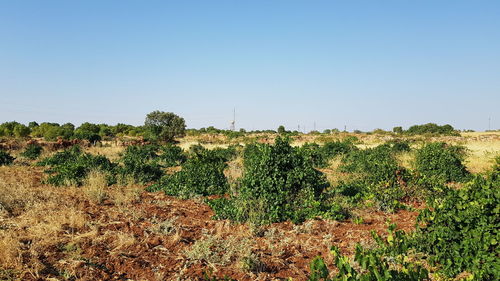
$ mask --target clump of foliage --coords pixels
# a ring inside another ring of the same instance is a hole
[[[427,144],[416,152],[415,165],[415,170],[420,176],[429,178],[436,181],[443,182],[453,182],[451,181],[459,182],[467,180],[470,174],[466,169],[462,162],[465,156],[465,148],[460,146],[454,146],[439,142]]]
[[[303,145],[300,149],[304,156],[310,159],[315,167],[323,168],[328,166],[328,161],[332,159],[333,157],[349,153],[350,151],[357,150],[356,146],[350,141],[337,141],[333,142],[327,142],[321,146],[315,143],[307,143]]]
[[[340,171],[354,174],[357,179],[354,185],[357,186],[357,190],[364,190],[366,195],[376,200],[380,208],[384,210],[392,211],[402,206],[398,201],[403,198],[404,194],[401,186],[405,184],[408,179],[408,172],[402,167],[400,167],[390,146],[386,145],[382,145],[377,147],[363,150],[355,150],[348,154],[342,159],[342,163],[340,167]],[[364,185],[366,188],[359,188],[360,185]]]
[[[37,159],[41,154],[43,150],[43,148],[41,145],[34,143],[36,144],[29,144],[21,154],[21,156],[22,156],[28,159],[33,160]]]
[[[192,155],[186,162],[182,164],[182,170],[173,174],[168,174],[162,177],[158,183],[148,187],[148,191],[157,191],[162,190],[168,195],[186,198],[200,195],[204,196],[211,195],[221,195],[228,192],[229,186],[226,178],[223,172],[227,166],[225,158],[218,154],[218,152],[205,149],[201,149]]]
[[[85,178],[90,172],[95,170],[106,173],[108,176],[108,183],[110,184],[114,182],[114,177],[113,177],[116,165],[104,156],[91,154],[82,152],[79,146],[73,146],[73,147],[57,153],[38,162],[38,165],[50,167],[45,172],[49,174],[47,181],[47,183],[58,186],[71,185],[81,186]]]
[[[167,144],[159,147],[159,156],[158,154],[159,163],[164,167],[173,167],[181,165],[183,163],[187,160],[187,156],[186,155],[180,147],[171,144]]]
[[[425,134],[436,135],[441,135],[458,136],[460,135],[458,131],[454,129],[451,125],[447,124],[445,125],[441,125],[441,126],[434,123],[426,123],[428,124],[419,125],[415,125],[411,126],[408,130],[404,131],[403,132],[403,133],[411,135],[421,135]]]
[[[74,137],[78,139],[87,140],[92,143],[94,143],[101,140],[101,136],[99,133],[101,132],[101,128],[99,125],[86,122],[82,124],[74,131]]]
[[[0,166],[5,165],[9,165],[16,159],[8,153],[8,152],[1,149],[0,150]]]
[[[138,183],[146,183],[158,180],[163,174],[162,168],[157,161],[158,156],[156,152],[159,147],[152,145],[147,145],[143,146],[128,146],[123,154],[121,158],[122,165],[120,172],[121,178],[131,178]]]
[[[32,131],[31,135],[34,137],[43,137],[47,141],[53,141],[57,139],[57,138],[68,139],[72,138],[74,133],[75,128],[73,124],[68,123],[61,125],[57,123],[53,123],[45,122],[39,125],[35,122],[31,122],[30,127]]]
[[[500,239],[500,208],[500,195],[498,182],[485,179],[477,175],[473,180],[460,189],[449,189],[444,198],[432,200],[429,207],[420,214],[417,240],[415,244],[421,250],[431,255],[431,261],[442,268],[442,272],[451,277],[465,271],[474,275],[474,280],[496,280],[500,275],[500,263],[498,257],[498,243]]]
[[[7,137],[25,137],[29,135],[31,131],[29,127],[15,121],[11,121],[13,122],[7,122],[0,124],[0,137],[4,136]]]
[[[321,200],[322,191],[328,186],[325,176],[320,172],[314,169],[312,163],[301,153],[300,149],[290,146],[289,139],[277,138],[274,145],[260,144],[255,144],[247,146],[244,152],[244,171],[243,176],[240,180],[236,195],[230,198],[223,198],[209,201],[209,205],[216,211],[216,218],[223,219],[227,218],[237,221],[249,221],[260,224],[290,220],[297,222],[317,216],[335,217],[342,220],[346,215],[343,209],[334,204],[328,204]]]
[[[392,140],[385,143],[385,144],[390,146],[391,149],[395,152],[407,152],[411,151],[411,150],[410,142],[406,140],[395,139],[397,140]]]
[[[154,141],[167,142],[173,142],[175,137],[181,137],[185,136],[185,127],[186,129],[185,121],[183,118],[171,112],[153,111],[147,115],[144,126],[147,133],[148,138]]]
[[[389,234],[385,240],[373,232],[372,233],[377,243],[377,247],[372,249],[366,249],[359,245],[356,246],[354,259],[355,265],[351,264],[349,257],[341,255],[339,249],[335,246],[331,248],[331,253],[334,257],[334,263],[338,270],[336,274],[330,278],[330,272],[323,259],[320,257],[315,258],[311,263],[311,272],[308,278],[309,281],[342,281],[373,280],[378,280],[382,281],[389,280],[414,281],[429,280],[429,272],[420,264],[409,262],[407,256],[409,241],[406,235],[403,231],[395,231],[395,225],[389,226]]]

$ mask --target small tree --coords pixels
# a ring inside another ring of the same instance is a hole
[[[278,128],[278,131],[277,129],[278,134],[282,134],[286,133],[286,130],[284,126],[282,125],[281,124]]]
[[[402,134],[403,132],[403,130],[401,126],[398,126],[393,128],[393,132],[397,134]]]
[[[185,131],[186,127],[184,118],[170,112],[163,112],[158,110],[150,113],[146,116],[145,124],[145,128],[148,135],[151,139],[159,141],[169,142],[173,142],[175,137],[181,137],[185,136]]]

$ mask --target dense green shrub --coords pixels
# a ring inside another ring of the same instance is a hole
[[[5,165],[9,165],[16,159],[8,153],[8,152],[1,149],[0,150],[0,166]]]
[[[119,172],[122,179],[132,179],[138,183],[146,183],[159,180],[163,174],[162,167],[157,161],[159,156],[157,155],[158,146],[152,145],[147,145],[143,146],[128,146],[122,156],[120,160],[123,164]]]
[[[439,142],[425,144],[421,149],[417,150],[415,160],[415,170],[420,176],[430,178],[437,181],[444,182],[449,182],[453,181],[458,182],[467,180],[470,174],[466,169],[462,162],[465,156],[465,149],[460,146],[454,146]]]
[[[416,245],[418,249],[432,255],[430,260],[441,267],[443,272],[449,276],[454,276],[464,271],[474,274],[474,280],[497,280],[500,276],[500,266],[498,244],[500,240],[500,191],[500,186],[498,182],[490,181],[476,175],[473,180],[460,189],[449,189],[443,198],[431,201],[429,208],[420,213]]]
[[[393,152],[407,152],[411,151],[410,143],[409,141],[396,139],[397,140],[392,140],[385,143],[385,144],[389,145]]]
[[[37,144],[29,144],[21,154],[21,156],[22,156],[28,159],[33,160],[37,159],[41,154],[43,150],[43,148],[41,145]]]
[[[208,195],[221,195],[228,192],[229,186],[226,178],[223,172],[227,165],[224,158],[214,151],[203,149],[190,157],[182,166],[182,170],[173,174],[166,174],[158,183],[148,187],[148,191],[157,191],[161,190],[169,195],[187,198],[199,195],[205,196]]]
[[[410,135],[420,135],[424,134],[439,135],[445,135],[458,136],[460,135],[452,126],[448,124],[444,125],[441,126],[434,123],[426,123],[428,124],[418,125],[414,125],[412,126],[407,130],[403,132]]]
[[[323,168],[328,166],[328,161],[336,156],[345,154],[357,149],[353,143],[349,141],[337,141],[333,142],[327,142],[321,146],[315,143],[307,143],[303,145],[300,149],[304,156],[311,160],[315,167]]]
[[[13,137],[25,137],[29,135],[31,131],[29,127],[15,121],[11,121],[13,122],[7,122],[0,124],[0,136]]]
[[[57,153],[38,162],[38,165],[50,167],[45,172],[49,174],[47,181],[47,183],[58,186],[67,185],[74,185],[78,186],[82,185],[84,180],[90,171],[96,170],[108,174],[108,183],[110,184],[114,182],[114,177],[113,177],[116,167],[116,165],[103,156],[97,155],[97,156],[87,153],[83,153],[78,145],[71,148]]]
[[[354,174],[357,179],[355,184],[358,190],[365,192],[365,196],[369,199],[374,199],[382,210],[393,211],[402,206],[399,202],[405,195],[402,187],[409,179],[408,173],[404,168],[399,166],[392,149],[389,145],[380,145],[380,146],[363,150],[355,150],[345,156],[342,160],[340,171]],[[360,188],[361,183],[365,184],[366,188]]]
[[[180,147],[171,144],[167,144],[167,145],[162,146],[159,148],[159,152],[158,159],[160,164],[164,167],[171,167],[178,166],[185,162],[187,160],[187,156],[186,155]]]
[[[74,131],[74,125],[70,123],[67,123],[61,126],[57,123],[52,123],[44,122],[37,126],[33,124],[32,133],[31,133],[33,137],[42,137],[48,141],[53,141],[60,137],[63,139],[69,139],[73,137]]]
[[[211,201],[209,203],[216,213],[216,218],[224,219],[226,218],[238,221],[251,221],[255,223],[268,223],[289,220],[299,222],[311,217],[322,216],[342,219],[346,217],[346,212],[339,206],[333,203],[329,204],[321,200],[322,191],[328,186],[325,176],[320,172],[314,169],[312,164],[301,152],[299,148],[291,147],[287,139],[277,138],[274,145],[260,144],[255,144],[247,146],[244,152],[244,173],[239,183],[239,187],[236,195],[228,199],[224,198]]]
[[[93,143],[94,143],[101,140],[101,135],[99,134],[101,130],[100,126],[96,124],[86,122],[82,124],[74,131],[74,137],[77,139],[87,140]]]

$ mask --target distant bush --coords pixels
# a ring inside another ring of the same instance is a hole
[[[219,155],[216,151],[202,149],[188,159],[182,165],[182,170],[173,174],[168,174],[162,177],[159,182],[147,188],[150,191],[163,191],[168,195],[188,198],[196,196],[219,195],[227,193],[229,189],[229,185],[223,172],[227,165],[224,158]]]
[[[431,201],[429,207],[420,214],[418,222],[417,240],[415,244],[418,249],[432,255],[430,261],[439,266],[447,276],[452,277],[464,271],[471,273],[474,280],[498,280],[500,264],[498,258],[498,241],[500,241],[500,222],[499,217],[500,195],[498,182],[490,181],[476,175],[473,180],[460,189],[448,189],[446,195],[439,199]]]
[[[76,139],[87,140],[92,143],[96,142],[101,140],[102,138],[100,134],[101,128],[99,125],[86,122],[82,124],[74,131],[74,136]]]
[[[465,156],[465,148],[460,146],[454,146],[443,143],[437,142],[427,144],[416,152],[415,167],[416,172],[421,176],[436,180],[443,182],[449,182],[453,181],[458,182],[467,180],[470,174],[466,169],[462,162]]]
[[[185,136],[185,127],[186,127],[184,118],[170,112],[154,111],[148,114],[147,114],[144,126],[146,134],[148,138],[154,141],[167,142],[173,142],[175,137],[181,137]]]
[[[43,148],[41,145],[37,144],[29,144],[21,154],[21,156],[22,156],[28,159],[33,160],[37,159],[41,154],[43,150]]]
[[[110,184],[114,182],[114,172],[116,165],[103,156],[97,156],[87,153],[83,153],[78,145],[57,153],[38,162],[38,166],[48,166],[49,168],[45,171],[49,176],[46,182],[57,186],[72,185],[81,186],[88,173],[92,171],[99,171],[108,174],[108,183]]]
[[[434,123],[426,123],[428,124],[419,125],[415,125],[411,126],[408,130],[404,131],[405,134],[414,135],[421,135],[425,134],[438,135],[443,135],[458,136],[460,135],[458,131],[454,129],[451,125],[446,124],[441,126]]]
[[[0,124],[0,136],[11,137],[25,137],[29,135],[31,131],[29,127],[15,121],[11,121],[13,122],[7,122]]]
[[[0,150],[0,166],[5,165],[10,165],[15,159],[15,158],[11,156],[8,152],[1,149]]]

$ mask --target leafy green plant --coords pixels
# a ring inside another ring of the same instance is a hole
[[[465,155],[465,148],[460,146],[454,146],[439,142],[425,144],[421,149],[417,150],[415,160],[415,170],[420,176],[424,176],[440,182],[449,182],[454,181],[459,182],[467,180],[470,174],[462,162],[463,162]]]
[[[500,207],[500,195],[498,182],[485,179],[480,176],[475,176],[473,180],[460,189],[449,189],[444,197],[429,202],[430,206],[419,215],[417,248],[432,255],[431,260],[437,265],[441,267],[443,272],[448,276],[454,276],[464,271],[468,271],[474,275],[474,280],[495,280],[500,276],[500,263],[498,257],[498,243],[500,239]]]
[[[401,186],[405,184],[409,180],[409,176],[406,170],[399,165],[390,146],[386,145],[382,145],[374,148],[370,148],[363,150],[356,150],[352,151],[343,158],[341,166],[339,167],[340,171],[354,174],[357,180],[350,185],[360,192],[364,192],[363,196],[367,198],[376,200],[379,206],[382,210],[393,211],[403,206],[398,201],[403,198],[405,194]],[[360,186],[365,184],[365,189]],[[344,189],[347,185],[343,183]]]
[[[41,145],[37,144],[29,144],[21,154],[21,156],[22,156],[28,159],[33,160],[37,159],[41,154],[43,150],[43,148]]]
[[[351,263],[349,258],[340,254],[339,248],[332,246],[331,253],[334,257],[334,263],[337,268],[337,272],[334,276],[328,268],[321,257],[315,258],[311,263],[311,272],[308,278],[309,281],[355,281],[359,280],[368,281],[380,281],[391,280],[412,281],[429,280],[429,272],[420,264],[408,261],[408,251],[411,246],[411,241],[403,231],[395,231],[395,225],[390,225],[387,238],[383,239],[378,235],[372,232],[378,246],[372,249],[366,249],[358,244],[355,250],[354,263]]]
[[[163,174],[162,167],[156,161],[159,157],[157,153],[158,147],[154,145],[146,145],[144,146],[128,146],[122,156],[121,161],[123,165],[120,170],[120,174],[121,178],[131,178],[138,183],[146,183],[159,180]]]
[[[1,149],[0,150],[0,166],[5,165],[9,165],[16,159],[8,153],[8,152]]]
[[[226,178],[223,172],[227,165],[224,158],[214,151],[203,149],[189,158],[182,166],[182,170],[173,174],[166,174],[158,183],[148,187],[148,191],[157,191],[161,190],[169,195],[187,198],[199,195],[221,195],[227,193],[229,186]]]
[[[312,164],[299,149],[290,146],[288,139],[277,138],[274,145],[260,144],[255,144],[247,146],[244,152],[244,173],[239,183],[239,187],[236,195],[228,199],[218,199],[208,202],[214,209],[217,218],[227,218],[238,221],[251,221],[257,224],[261,224],[290,220],[297,222],[316,216],[323,216],[334,217],[338,219],[345,218],[345,212],[341,207],[335,204],[329,204],[322,200],[321,195],[324,188],[328,186],[325,176],[320,172],[314,169]]]
[[[114,170],[116,169],[116,165],[103,156],[97,155],[97,156],[87,153],[83,153],[78,145],[71,148],[57,153],[50,157],[41,160],[37,164],[41,166],[48,166],[49,168],[45,171],[49,176],[46,182],[57,186],[68,185],[74,185],[81,186],[89,172],[94,170],[103,172],[108,174],[108,183],[111,184],[114,180]]]

